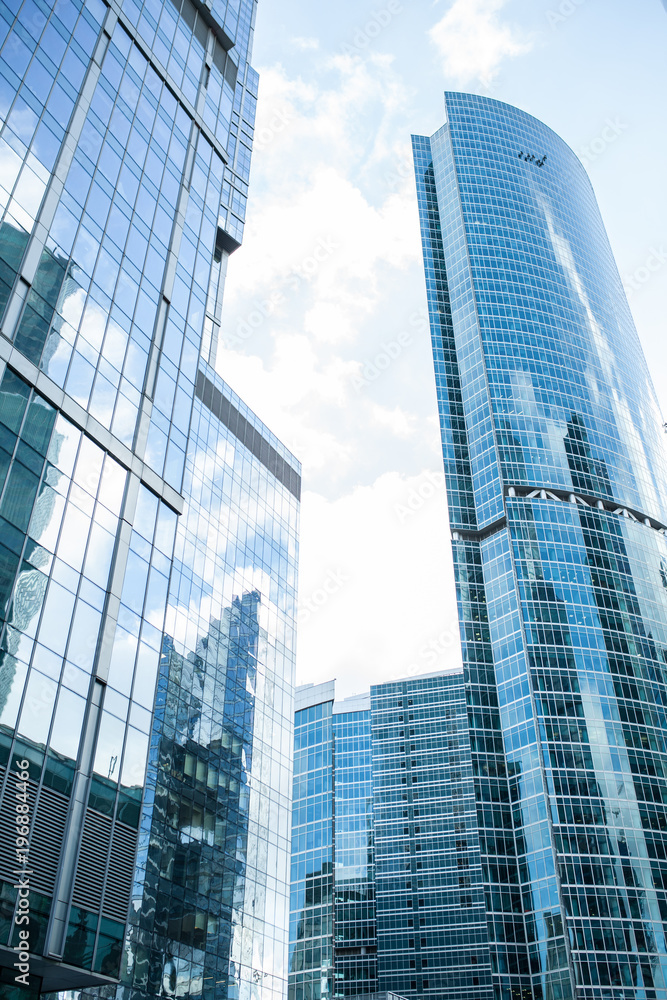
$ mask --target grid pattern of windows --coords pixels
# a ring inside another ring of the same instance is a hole
[[[102,0],[88,0],[86,4],[73,0],[51,4],[42,0],[25,0],[23,4],[11,3],[0,8],[0,121],[0,151],[2,164],[0,179],[0,316],[4,311],[73,111],[103,21],[106,8]]]
[[[242,241],[258,82],[249,61],[255,8],[254,0],[219,0],[206,6],[186,0],[10,0],[0,6],[0,831],[7,831],[15,761],[27,759],[35,860],[30,951],[35,955],[62,955],[67,968],[50,958],[39,965],[45,992],[69,981],[78,999],[97,997],[283,998],[286,980],[289,839],[299,464],[206,364],[215,358],[227,257]],[[0,851],[0,965],[11,967],[15,956],[7,949],[16,899],[5,840]],[[217,415],[194,392],[198,377],[221,402]],[[236,421],[218,419],[223,407]]]
[[[662,947],[667,913],[663,869],[667,824],[663,737],[667,674],[667,546],[665,542],[667,475],[656,400],[590,184],[574,154],[549,129],[521,111],[484,97],[447,94],[447,124],[430,139],[415,136],[413,142],[451,522],[493,983],[496,997],[528,995],[538,998],[667,997],[667,964]]]
[[[295,712],[294,764],[289,955],[289,1000],[325,1000],[333,995],[333,746],[332,702],[326,702]]]
[[[334,819],[335,899],[334,929],[335,995],[345,997],[377,992],[377,953],[375,899],[375,868],[373,822],[373,795],[371,757],[371,727],[370,710],[355,712],[335,712],[333,719],[334,743]]]
[[[0,762],[5,803],[13,796],[9,762],[18,758],[29,761],[34,837],[39,843],[54,813],[64,818],[50,833],[60,839],[74,787],[91,687],[100,688],[95,676],[111,569],[115,558],[118,575],[119,605],[114,652],[101,706],[82,852],[95,814],[100,814],[103,833],[111,843],[136,842],[167,593],[167,582],[177,516],[144,487],[140,487],[127,559],[120,572],[116,541],[128,472],[6,367],[0,386],[0,420],[4,484],[0,501],[2,580]],[[111,873],[105,895],[103,864],[99,894],[86,897],[82,870],[75,880],[75,895],[84,905],[71,908],[65,940],[65,961],[117,977],[124,926],[113,897]],[[45,858],[37,881],[49,891],[39,895],[39,913],[47,920],[55,884],[47,869],[57,861],[57,856]],[[32,950],[45,946],[43,932]]]
[[[372,748],[377,909],[378,973],[380,988],[407,997],[489,997],[491,980],[473,778],[463,677],[461,673],[385,684],[371,688]]]
[[[259,981],[266,998],[282,998],[287,974],[281,962],[286,954],[292,728],[298,507],[295,499],[211,411],[198,401],[194,408],[186,471],[188,506],[178,524],[158,683],[158,693],[149,760],[153,793],[144,808],[135,886],[136,909],[126,950],[124,981],[140,998],[155,996],[165,981],[176,984],[184,995],[226,996],[249,1000]],[[207,368],[203,372],[226,398],[241,403],[222,381]],[[270,433],[254,418],[262,434]]]

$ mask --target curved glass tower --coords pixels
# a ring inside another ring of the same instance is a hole
[[[413,137],[413,143],[467,689],[488,939],[478,955],[479,997],[666,997],[667,964],[663,921],[667,921],[667,538],[667,475],[658,404],[591,186],[578,158],[549,128],[520,110],[486,97],[448,93],[446,125],[431,138]]]

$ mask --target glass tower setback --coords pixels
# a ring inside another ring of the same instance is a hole
[[[461,998],[488,995],[491,980],[488,942],[465,694],[462,675],[458,672],[382,684],[371,688],[372,760],[376,880],[378,978],[380,989],[409,998]]]
[[[121,998],[282,996],[285,985],[297,541],[300,465],[213,371],[227,259],[242,240],[258,79],[250,64],[255,0],[151,2],[88,0],[21,0],[0,6],[0,975],[3,993],[14,992],[17,894],[12,818],[18,761],[27,762],[27,808],[30,848],[30,989]]]
[[[296,694],[289,989],[290,1000],[322,1000],[326,997],[388,996],[436,998],[491,995],[490,961],[463,675],[459,672],[386,683],[372,687],[370,693],[336,701],[334,682],[298,688]]]
[[[294,767],[292,813],[291,872],[289,943],[289,1000],[326,1000],[334,995],[333,952],[333,730],[332,715],[334,682],[297,688],[295,704],[294,731]]]
[[[370,702],[368,695],[335,701],[335,682],[301,686],[296,690],[290,927],[289,1000],[324,1000],[335,997],[347,997],[377,992],[377,973],[372,799]]]
[[[373,800],[370,699],[367,695],[343,700],[333,705],[334,767],[334,961],[336,998],[375,993],[378,988],[375,866],[373,820]]]
[[[577,157],[549,128],[520,110],[485,97],[446,94],[446,125],[431,138],[412,137],[460,619],[492,977],[496,997],[665,997],[667,745],[664,740],[667,669],[667,475],[657,402],[590,183]]]

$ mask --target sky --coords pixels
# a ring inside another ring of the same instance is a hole
[[[259,0],[252,62],[260,74],[260,90],[244,244],[229,261],[218,371],[303,463],[297,661],[298,684],[337,679],[337,696],[346,697],[385,680],[455,667],[461,659],[409,134],[431,135],[443,124],[445,89],[481,93],[518,106],[551,126],[584,160],[596,193],[664,413],[667,420],[667,341],[664,316],[667,293],[667,203],[664,165],[667,159],[667,12],[661,0],[395,0],[307,4],[304,0]]]

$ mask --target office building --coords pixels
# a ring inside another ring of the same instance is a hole
[[[490,961],[486,938],[484,900],[465,695],[460,672],[385,683],[371,688],[374,842],[375,846],[378,974],[380,988],[410,998],[464,1000],[490,982]]]
[[[141,0],[26,0],[1,10],[0,163],[0,626],[0,989],[9,999],[70,990],[77,996],[232,998],[283,997],[285,979],[297,541],[300,469],[297,461],[213,371],[227,258],[241,243],[258,79],[249,64],[255,7],[252,0],[142,4]],[[14,966],[23,893],[17,890],[17,869],[29,868],[29,973],[20,983]],[[29,854],[15,850],[17,762],[29,773],[22,787]]]
[[[296,697],[289,984],[289,1000],[319,1000],[398,993],[403,997],[466,997],[472,989],[490,981],[490,961],[486,938],[486,922],[463,676],[455,672],[391,682],[372,687],[370,693],[336,701],[334,682],[298,688]]]
[[[446,124],[432,138],[413,137],[415,167],[460,619],[487,928],[493,990],[482,981],[472,997],[597,998],[665,998],[667,913],[667,763],[665,738],[667,686],[667,487],[664,442],[657,402],[591,185],[577,157],[548,127],[516,108],[478,95],[446,94]]]

